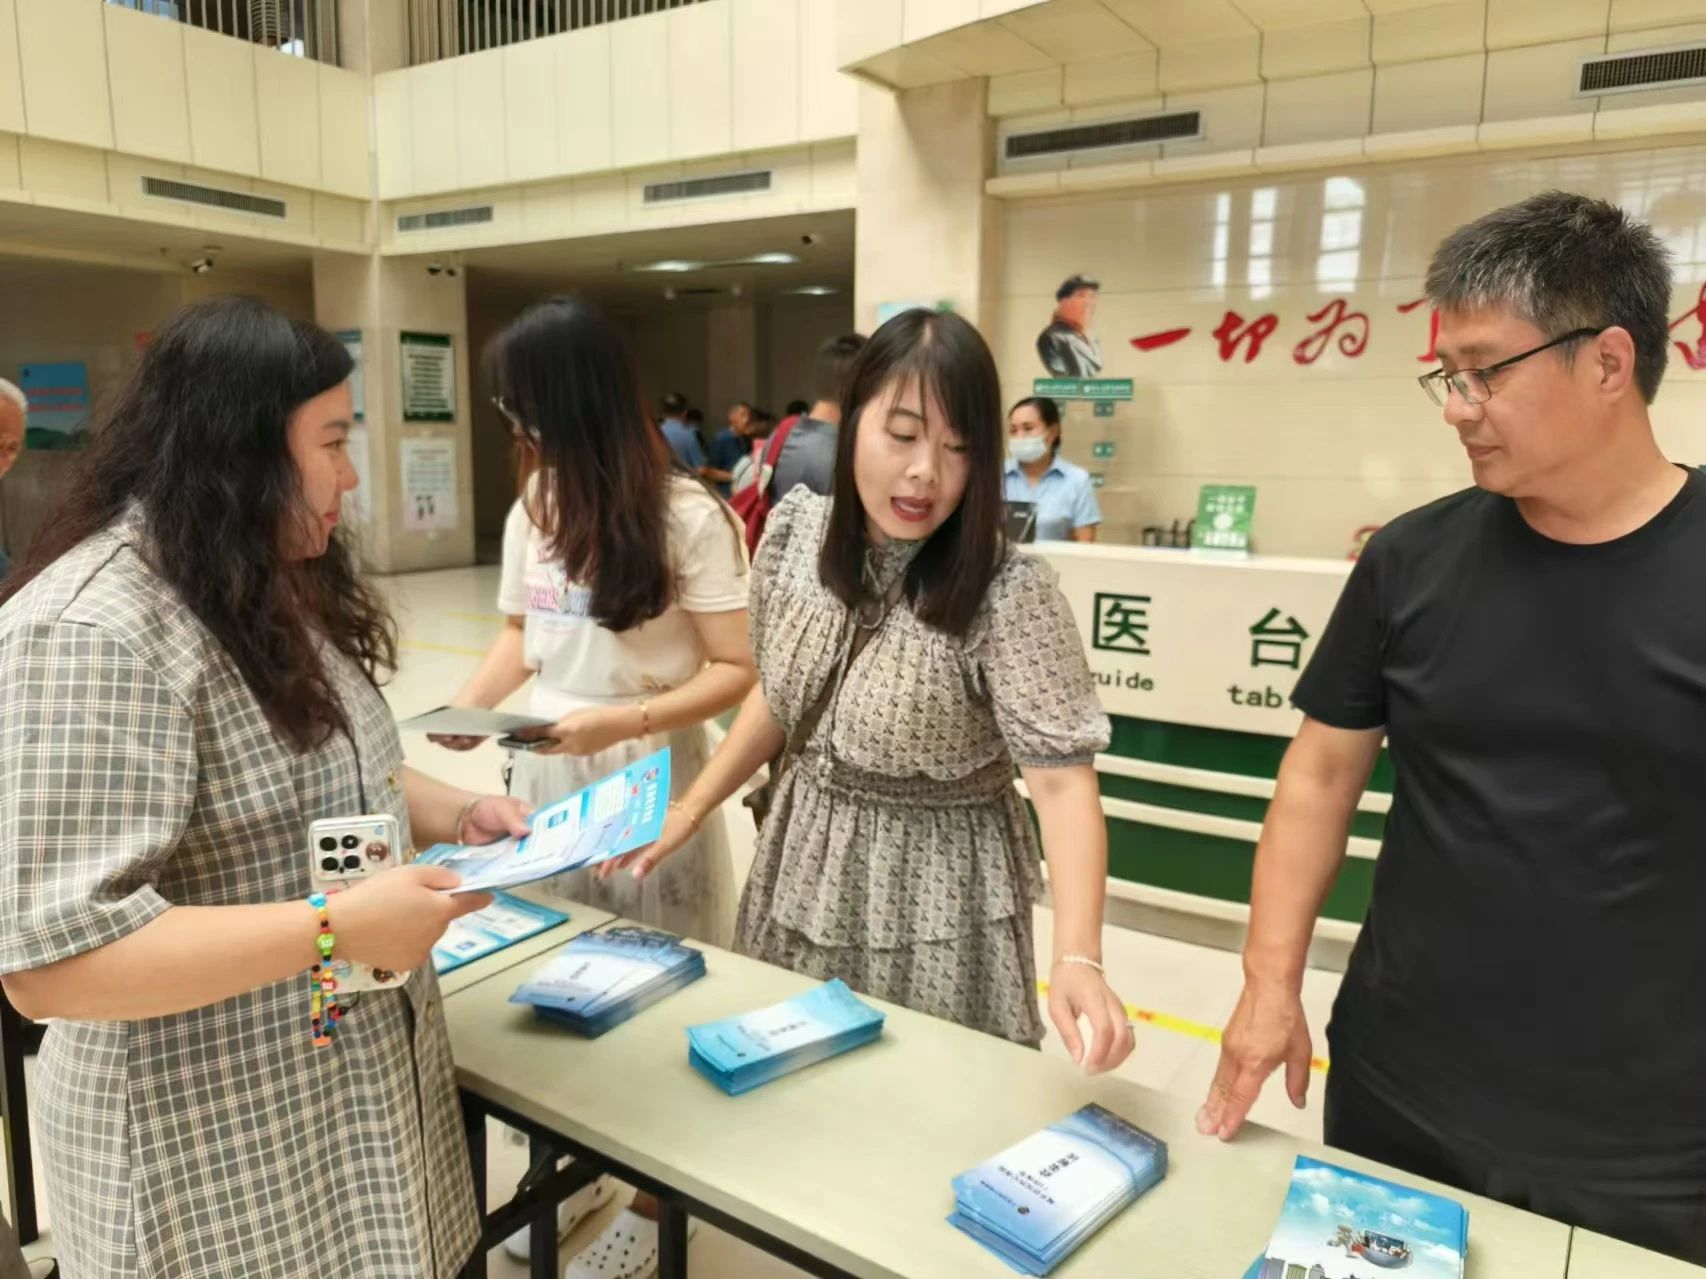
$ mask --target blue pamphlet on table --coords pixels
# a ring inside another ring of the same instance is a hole
[[[1402,1270],[1406,1279],[1463,1279],[1468,1231],[1468,1211],[1455,1201],[1299,1155],[1279,1224],[1265,1253],[1246,1273],[1246,1279],[1286,1279],[1293,1274],[1319,1275],[1326,1279],[1360,1279],[1388,1271]]]
[[[1165,1143],[1093,1103],[1013,1146],[952,1181],[957,1203],[949,1221],[1023,1275],[1044,1276],[1167,1174],[1167,1148]]]
[[[519,839],[511,837],[485,846],[438,845],[421,856],[417,862],[442,865],[462,875],[462,882],[451,893],[485,892],[512,887],[599,864],[654,843],[662,832],[670,793],[670,754],[667,748],[533,813],[531,834]]]
[[[870,1043],[881,1035],[885,1016],[862,1001],[838,978],[783,1003],[716,1022],[688,1028],[690,1065],[729,1095],[739,1095],[795,1071]]]
[[[475,913],[454,920],[433,949],[432,960],[436,972],[442,975],[569,920],[568,913],[531,903],[499,892],[492,904]]]
[[[533,1007],[538,1017],[588,1038],[597,1037],[702,977],[706,970],[703,953],[670,934],[647,928],[624,926],[582,934],[571,941],[512,995],[511,1002]]]

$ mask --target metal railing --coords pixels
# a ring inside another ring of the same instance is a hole
[[[708,0],[407,0],[409,64],[416,65],[701,3]]]
[[[339,0],[105,0],[108,4],[143,12],[279,50],[284,53],[334,65],[340,65]]]

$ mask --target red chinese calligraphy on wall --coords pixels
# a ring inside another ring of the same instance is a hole
[[[1246,324],[1243,316],[1229,308],[1225,313],[1221,323],[1213,332],[1219,344],[1219,358],[1224,362],[1232,362],[1240,344],[1245,344],[1244,363],[1251,363],[1260,355],[1263,344],[1278,328],[1279,322],[1277,315],[1265,314]]]
[[[1430,322],[1428,346],[1424,353],[1416,357],[1418,362],[1435,363],[1438,358],[1436,350],[1439,330],[1439,314],[1437,308],[1430,310]],[[1400,305],[1395,309],[1402,314],[1408,314],[1429,303],[1429,298],[1423,297],[1412,302]]]
[[[1189,326],[1161,331],[1131,339],[1131,345],[1140,351],[1147,352],[1170,346],[1189,336],[1193,330]]]
[[[1366,351],[1371,331],[1370,321],[1366,313],[1350,312],[1345,300],[1339,297],[1308,317],[1309,322],[1322,326],[1296,344],[1291,357],[1299,365],[1311,365],[1319,360],[1335,337],[1338,350],[1348,358],[1358,358]]]
[[[1674,344],[1689,368],[1695,371],[1706,369],[1706,284],[1703,284],[1694,307],[1669,324],[1669,331],[1673,333],[1681,326],[1691,321],[1699,324],[1700,332],[1691,346],[1679,340]]]

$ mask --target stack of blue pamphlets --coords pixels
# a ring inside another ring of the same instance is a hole
[[[957,1207],[948,1220],[1023,1275],[1048,1275],[1058,1264],[1166,1175],[1168,1155],[1165,1143],[1092,1103],[953,1180]]]
[[[869,1043],[881,1035],[885,1016],[862,1001],[838,978],[807,993],[768,1008],[688,1029],[691,1066],[731,1096],[743,1094],[782,1076]]]
[[[667,933],[640,927],[624,926],[579,935],[512,995],[511,1002],[532,1006],[540,1018],[568,1028],[585,1037],[594,1039],[705,975],[704,954]]]
[[[1468,1214],[1461,1204],[1423,1191],[1399,1185],[1299,1155],[1278,1226],[1265,1253],[1247,1272],[1247,1279],[1285,1279],[1306,1274],[1331,1279],[1359,1279],[1386,1270],[1405,1270],[1407,1279],[1463,1279],[1467,1248]]]
[[[533,904],[505,893],[496,893],[492,903],[481,910],[453,921],[433,949],[432,959],[435,970],[441,975],[567,921],[568,913]]]

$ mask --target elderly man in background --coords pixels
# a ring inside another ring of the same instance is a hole
[[[11,382],[0,377],[0,478],[4,477],[16,462],[24,446],[27,400],[23,392]],[[10,565],[4,546],[0,544],[0,580],[7,575]]]

